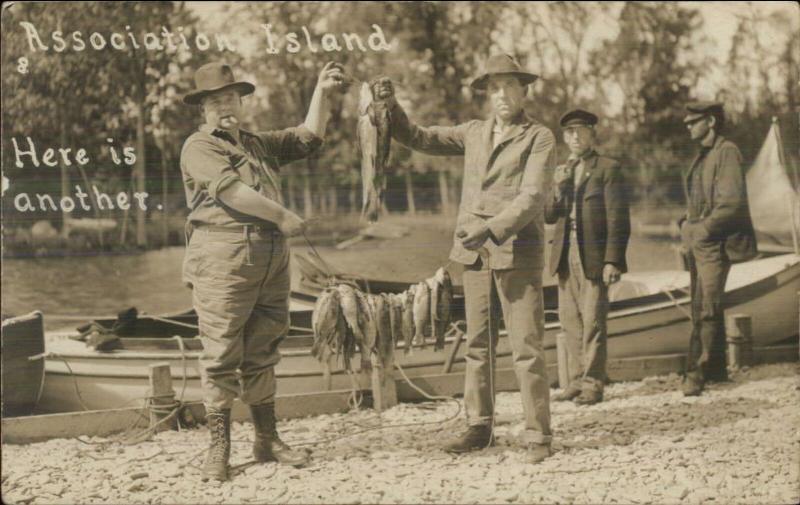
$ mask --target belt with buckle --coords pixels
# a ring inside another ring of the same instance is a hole
[[[280,231],[276,225],[264,225],[244,224],[242,225],[221,226],[219,225],[207,225],[199,226],[198,229],[210,232],[236,233],[239,234],[245,233],[268,234],[280,234]]]

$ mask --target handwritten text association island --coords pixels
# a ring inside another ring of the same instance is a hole
[[[120,51],[143,48],[149,51],[165,51],[169,52],[198,50],[203,51],[211,50],[236,52],[236,48],[227,34],[216,33],[210,34],[192,30],[186,30],[181,26],[171,31],[163,26],[159,32],[136,32],[127,24],[122,31],[84,33],[80,31],[65,32],[58,29],[49,33],[41,32],[32,22],[22,21],[20,25],[24,31],[31,52],[44,51],[53,51],[59,53],[66,51],[83,51],[89,49],[100,51],[109,48]],[[354,51],[391,51],[391,46],[387,41],[383,30],[378,24],[372,24],[370,33],[365,35],[344,32],[337,34],[332,33],[312,34],[305,25],[298,32],[276,33],[271,24],[260,24],[266,45],[265,49],[268,54],[278,54],[282,52],[295,53],[305,50],[314,53],[321,51],[327,52]]]

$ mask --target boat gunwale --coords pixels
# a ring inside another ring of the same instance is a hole
[[[749,302],[762,296],[770,291],[779,289],[800,277],[800,261],[784,265],[784,269],[725,293],[726,298],[743,293],[749,294],[745,299],[739,300],[737,304]],[[83,352],[56,353],[58,355],[46,359],[58,360],[62,357],[66,358],[127,360],[150,359],[182,360],[182,356],[188,359],[198,359],[203,351],[193,351],[182,354],[177,352],[161,353],[142,351],[111,351],[107,352],[87,350]],[[692,301],[688,295],[655,304],[645,304],[644,299],[664,294],[663,292],[628,300],[637,300],[636,306],[620,310],[609,311],[608,320],[639,315],[672,308],[678,310]],[[282,350],[281,355],[289,357],[307,356],[311,354],[310,348],[301,349]],[[652,325],[644,329],[652,329],[677,323],[689,319],[683,312],[680,318]],[[608,340],[641,331],[641,328],[608,334]],[[561,328],[560,322],[550,322],[545,325],[545,331]],[[507,337],[507,329],[501,329],[498,333],[498,338]],[[787,273],[791,274],[780,283],[777,276]],[[74,333],[45,333],[54,336],[66,336]],[[423,345],[414,345],[422,349],[433,344],[427,343]],[[454,341],[455,337],[445,338],[446,343]],[[686,291],[680,287],[670,293]],[[199,337],[181,337],[185,339],[195,339]],[[544,349],[552,349],[555,345],[550,345]],[[396,347],[398,351],[404,347]]]

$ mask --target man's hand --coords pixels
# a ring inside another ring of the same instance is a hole
[[[344,68],[340,63],[332,62],[328,62],[323,68],[318,78],[317,87],[318,88],[325,92],[335,89],[343,89],[348,85],[350,80],[344,73]]]
[[[621,276],[621,272],[619,268],[615,265],[610,263],[606,263],[603,268],[602,277],[603,277],[603,281],[606,286],[609,286],[619,281]]]
[[[307,223],[295,213],[288,211],[286,212],[278,225],[281,232],[287,237],[293,237],[302,234],[306,229]]]
[[[573,170],[571,166],[572,165],[565,164],[557,166],[554,172],[553,178],[556,189],[562,195],[568,190],[573,181]]]
[[[463,247],[469,250],[476,250],[483,246],[483,245],[490,236],[490,231],[488,227],[485,223],[481,222],[466,226],[458,231],[455,235],[461,239]]]

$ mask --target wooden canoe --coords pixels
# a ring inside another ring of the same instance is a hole
[[[69,339],[67,334],[47,334],[47,352],[57,354],[46,359],[46,377],[40,412],[74,411],[82,409],[81,402],[90,409],[106,409],[140,404],[148,389],[147,367],[154,362],[170,362],[176,393],[185,400],[200,400],[198,359],[202,346],[192,325],[197,324],[194,312],[188,312],[157,319],[141,316],[134,334],[120,339],[120,348],[107,352],[91,351],[82,343]],[[610,359],[665,355],[685,352],[688,346],[690,327],[689,273],[681,271],[625,273],[622,281],[612,287],[608,327],[609,335],[608,354]],[[763,346],[784,342],[798,333],[798,292],[800,288],[800,256],[792,253],[733,265],[726,288],[727,314],[742,313],[752,316],[754,345]],[[292,331],[281,347],[283,358],[276,368],[279,395],[286,395],[325,391],[321,364],[309,354],[312,338],[309,327],[313,296],[297,293],[292,298]],[[441,374],[444,363],[451,349],[452,338],[444,350],[436,352],[431,344],[414,348],[410,355],[398,349],[395,355],[396,361],[410,378]],[[556,336],[561,329],[556,316],[549,307],[544,342],[547,364],[556,363]],[[497,369],[511,367],[511,353],[505,331],[501,331],[497,351]],[[351,379],[337,362],[332,368],[331,390],[345,390],[352,387]],[[449,374],[463,378],[465,345],[461,345]],[[369,389],[369,377],[355,375],[358,388]],[[180,337],[185,349],[181,352],[173,335]]]

